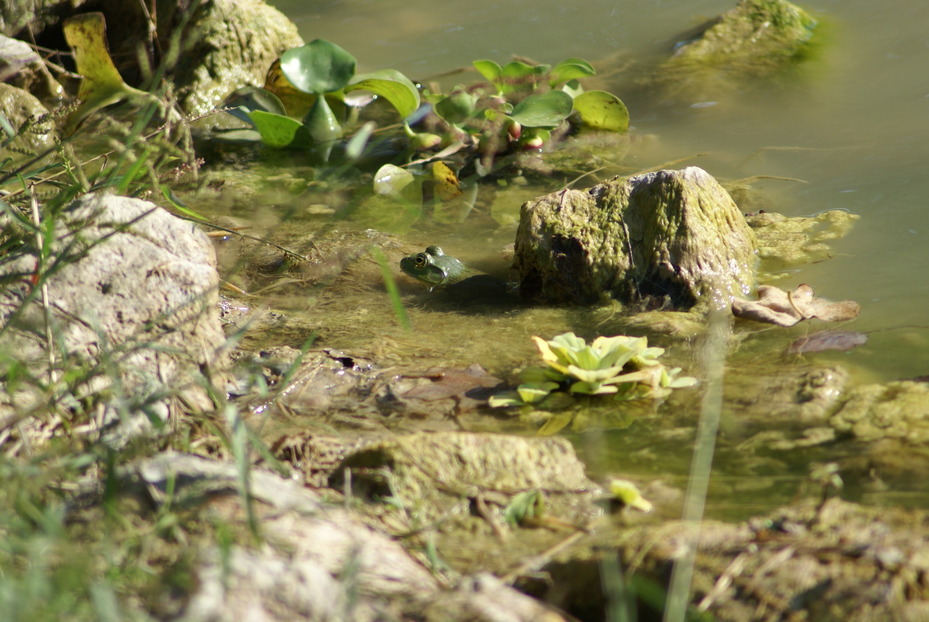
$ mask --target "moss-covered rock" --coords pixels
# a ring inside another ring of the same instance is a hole
[[[674,55],[661,65],[655,80],[676,92],[706,94],[707,89],[738,86],[743,79],[771,76],[793,66],[799,61],[809,56],[814,47],[817,21],[804,10],[784,0],[741,0],[736,7],[684,36],[682,41],[676,46]]]
[[[883,384],[874,384],[861,386],[852,390],[841,409],[829,420],[833,427],[840,432],[851,432],[858,440],[871,441],[882,439],[901,439],[915,445],[923,444],[929,441],[929,385],[919,382],[900,381]]]
[[[765,280],[777,277],[774,273],[786,267],[822,261],[832,256],[832,250],[828,242],[844,237],[861,217],[844,210],[829,210],[810,217],[789,217],[773,212],[764,212],[748,215],[746,221],[755,233],[758,247],[758,254],[761,261],[761,270],[769,273]]]
[[[56,130],[48,116],[49,112],[36,97],[21,89],[10,85],[0,83],[0,109],[13,129],[18,132],[17,136],[0,151],[0,160],[10,157],[15,161],[31,157],[55,145]]]
[[[129,85],[143,85],[153,68],[165,58],[176,57],[176,63],[169,63],[167,77],[174,82],[179,103],[189,114],[201,114],[208,111],[233,90],[242,86],[263,84],[266,71],[284,50],[304,44],[296,27],[285,15],[262,0],[207,0],[197,3],[174,0],[160,0],[150,7],[146,4],[119,0],[103,0],[92,2],[85,0],[53,1],[45,0],[41,2],[8,2],[13,8],[0,7],[0,32],[13,36],[28,29],[40,44],[59,49],[65,46],[60,36],[62,21],[73,15],[90,10],[100,11],[106,17],[108,45],[120,73]]]
[[[583,191],[566,189],[523,204],[515,248],[515,266],[521,281],[521,293],[527,297],[551,301],[589,303],[609,294],[629,303],[651,298],[669,300],[676,308],[691,308],[698,304],[724,308],[734,296],[745,295],[752,286],[755,260],[755,237],[732,199],[711,175],[696,166],[680,170],[666,170],[625,178],[617,178]]]
[[[811,38],[817,21],[804,10],[789,2],[782,0],[741,0],[735,8],[727,12],[708,24],[699,36],[681,45],[670,64],[698,63],[704,65],[774,65],[797,58]]]

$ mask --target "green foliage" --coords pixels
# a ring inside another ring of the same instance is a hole
[[[516,60],[502,66],[494,61],[485,59],[474,61],[473,66],[490,84],[483,85],[457,86],[450,94],[432,93],[426,97],[433,104],[435,114],[446,126],[444,144],[471,135],[481,157],[479,172],[490,172],[493,157],[512,149],[538,149],[551,139],[551,131],[561,126],[574,114],[582,125],[595,129],[622,132],[627,130],[629,124],[628,111],[616,96],[598,90],[586,95],[578,80],[595,74],[593,67],[583,59],[571,58],[556,65],[532,64]]]
[[[680,375],[680,368],[668,369],[657,360],[665,351],[661,348],[647,346],[647,338],[626,336],[598,337],[590,345],[570,331],[549,341],[533,336],[546,367],[528,367],[521,372],[522,382],[515,392],[510,392],[489,398],[490,406],[497,407],[539,404],[557,390],[564,388],[570,393],[588,395],[615,395],[623,399],[656,398],[666,396],[672,389],[692,386],[698,382],[694,378]]]
[[[303,46],[287,50],[280,56],[280,64],[283,74],[294,87],[305,93],[319,95],[343,89],[355,74],[356,60],[353,56],[337,45],[322,39],[317,39]]]
[[[476,60],[473,65],[488,83],[456,87],[447,93],[425,91],[425,97],[432,108],[420,109],[420,89],[401,73],[390,68],[355,76],[356,59],[341,47],[320,38],[298,48],[287,50],[269,72],[264,88],[248,87],[236,90],[225,102],[226,111],[254,126],[256,134],[235,133],[237,139],[259,140],[270,147],[310,151],[321,164],[329,161],[335,145],[346,135],[354,133],[353,116],[364,106],[349,107],[346,96],[353,91],[363,90],[389,102],[404,121],[401,126],[410,147],[391,163],[399,166],[410,154],[440,149],[472,151],[479,155],[478,175],[484,175],[492,170],[494,156],[516,149],[538,149],[551,139],[551,132],[564,125],[573,114],[580,125],[598,130],[624,132],[629,126],[629,112],[617,96],[601,91],[585,93],[578,80],[596,74],[591,64],[580,58],[570,58],[552,67],[515,60],[502,66],[491,60]],[[345,154],[350,162],[360,158],[364,149]],[[364,145],[371,134],[357,138],[356,144]],[[411,125],[424,124],[426,131],[414,131]]]
[[[403,118],[412,114],[420,105],[419,91],[411,81],[398,71],[387,69],[360,75],[355,75],[356,59],[341,47],[324,39],[317,39],[303,46],[285,51],[270,71],[264,88],[249,87],[238,90],[224,102],[227,111],[253,125],[258,132],[261,141],[271,147],[308,150],[322,163],[328,162],[335,145],[346,134],[346,126],[350,125],[350,107],[346,105],[346,94],[355,91],[367,91],[388,101]],[[360,151],[349,153],[360,158]]]

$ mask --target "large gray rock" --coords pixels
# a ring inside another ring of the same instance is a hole
[[[45,260],[48,308],[28,283],[39,261],[25,245],[0,264],[0,278],[20,283],[0,291],[0,325],[10,324],[4,336],[5,350],[40,374],[54,361],[68,373],[83,367],[86,375],[77,391],[88,396],[110,393],[108,421],[115,423],[117,411],[133,416],[120,418],[119,435],[135,435],[150,421],[141,410],[167,421],[182,401],[187,409],[209,409],[213,405],[197,379],[201,370],[222,366],[221,348],[225,342],[218,315],[217,298],[218,277],[211,243],[201,230],[146,201],[110,195],[88,195],[75,202],[59,216],[49,257]],[[43,398],[26,392],[15,395],[14,404],[22,412]]]
[[[680,170],[667,170],[611,180],[584,191],[566,189],[523,204],[516,240],[514,265],[519,274],[522,295],[548,301],[590,303],[608,294],[628,303],[654,298],[670,301],[676,308],[689,308],[698,304],[727,309],[733,297],[747,294],[752,285],[756,260],[754,236],[734,201],[712,176],[696,166]]]
[[[442,589],[438,576],[401,546],[405,541],[369,528],[344,507],[325,504],[322,494],[297,482],[260,469],[250,471],[254,513],[260,525],[263,544],[256,547],[240,542],[222,550],[214,546],[203,549],[195,562],[197,578],[176,619],[192,622],[209,620],[217,622],[299,620],[328,621],[366,621],[412,619],[440,622],[537,622],[561,622],[566,618],[486,574],[463,578],[453,590]],[[124,487],[143,485],[160,504],[170,486],[174,493],[170,500],[187,508],[208,508],[212,523],[230,527],[230,533],[246,533],[245,518],[238,502],[224,502],[224,498],[238,490],[239,474],[236,463],[218,462],[191,455],[165,453],[120,470]],[[199,521],[197,531],[204,530]]]

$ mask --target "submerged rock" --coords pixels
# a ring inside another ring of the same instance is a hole
[[[523,204],[515,247],[515,267],[519,274],[521,293],[526,297],[551,301],[589,303],[609,294],[627,303],[646,299],[669,300],[675,308],[686,309],[699,305],[726,309],[733,297],[747,294],[754,281],[755,248],[754,235],[733,200],[711,175],[698,167],[679,170],[666,170],[605,182],[584,191],[566,189]]]
[[[676,48],[675,54],[661,66],[657,81],[677,91],[718,86],[722,83],[736,85],[739,80],[768,75],[784,69],[796,61],[804,58],[810,48],[817,21],[801,8],[783,0],[741,0],[736,7],[704,25],[686,37]]]
[[[765,211],[747,215],[745,220],[755,233],[761,263],[760,268],[765,274],[764,281],[790,276],[793,272],[786,272],[784,268],[822,261],[832,257],[833,251],[829,243],[845,236],[849,233],[860,216],[844,210],[826,210],[810,217],[788,217],[775,212]]]
[[[842,407],[830,420],[831,425],[839,432],[851,433],[857,440],[870,441],[885,439],[899,439],[913,445],[921,445],[929,441],[929,385],[920,382],[899,381],[883,384],[873,384],[857,387],[850,392]]]
[[[380,499],[391,495],[404,505],[417,507],[418,518],[437,517],[459,509],[462,497],[471,497],[490,492],[507,498],[518,493],[534,489],[545,490],[551,511],[563,519],[583,524],[600,512],[590,502],[601,490],[584,474],[584,465],[578,460],[570,443],[562,438],[524,438],[506,435],[454,432],[428,434],[418,433],[370,444],[349,455],[330,479],[330,484],[339,491],[349,482],[359,497]]]
[[[809,41],[817,24],[816,20],[800,7],[784,0],[741,0],[736,7],[706,24],[700,34],[681,44],[677,49],[672,63],[697,63],[719,65],[736,65],[740,63],[755,66],[793,59],[799,56]]]

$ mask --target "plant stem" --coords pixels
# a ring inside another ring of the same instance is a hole
[[[728,338],[731,328],[729,315],[719,311],[714,311],[709,314],[706,340],[700,357],[705,376],[704,392],[701,404],[701,412],[682,517],[688,528],[685,532],[685,553],[675,561],[672,573],[663,621],[668,622],[682,622],[685,618],[690,600],[692,580],[701,521],[703,517],[722,406],[724,369]]]

